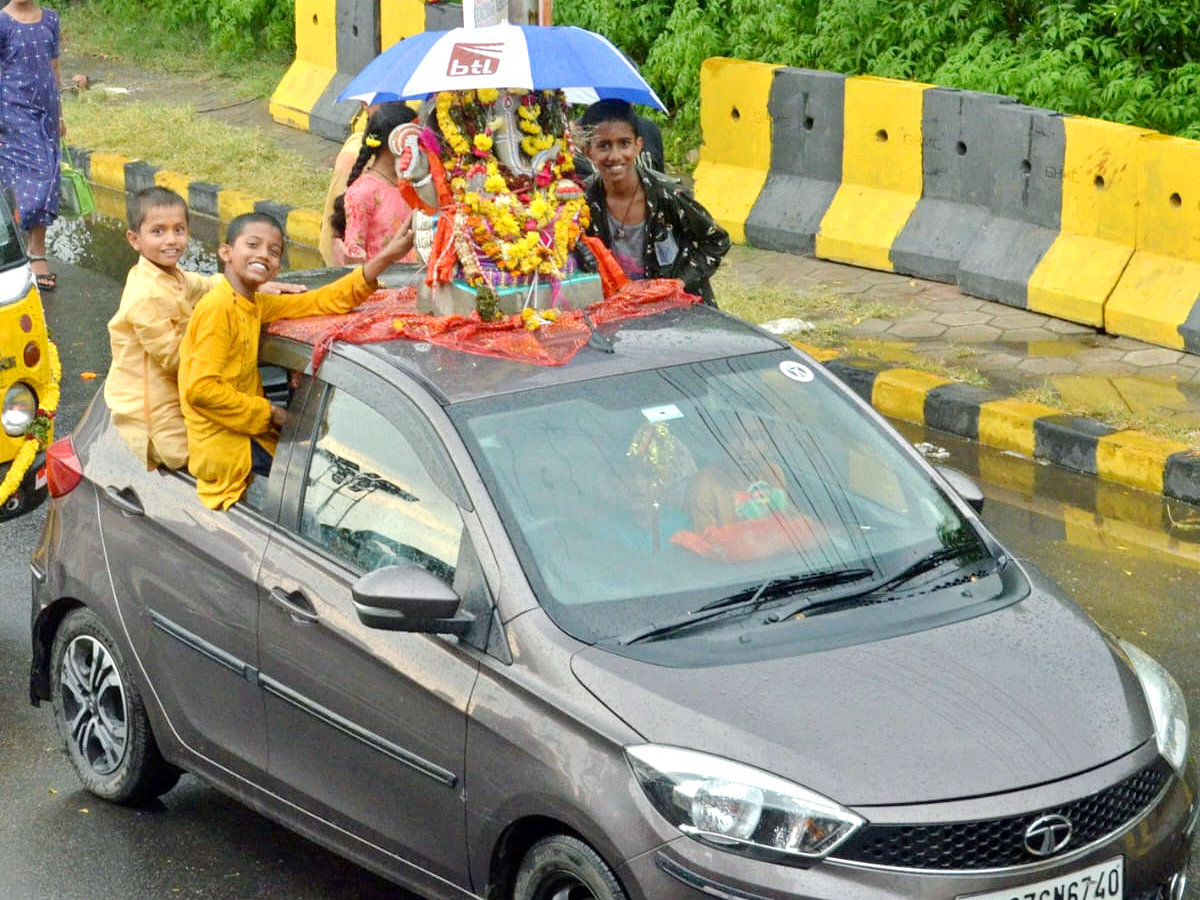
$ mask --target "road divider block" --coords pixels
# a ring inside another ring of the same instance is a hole
[[[948,283],[956,283],[960,261],[978,235],[989,215],[993,113],[995,106],[1014,103],[1014,99],[993,94],[937,88],[923,92],[922,129],[922,187],[920,199],[891,249],[891,261],[896,272]]]
[[[815,242],[815,253],[818,257],[885,271],[893,271],[889,252],[921,196],[922,158],[921,118],[923,94],[928,85],[867,76],[848,78],[845,83],[844,134],[842,153],[842,182],[822,220]]]
[[[1029,278],[1027,298],[1028,309],[1095,327],[1104,325],[1104,308],[1134,252],[1137,230],[1138,144],[1151,131],[1084,117],[1067,117],[1063,120],[1065,141],[1063,169],[1056,174],[1061,184],[1061,230]]]
[[[1142,138],[1138,143],[1137,238],[1134,252],[1105,307],[1104,329],[1110,332],[1193,353],[1200,352],[1200,247],[1200,194],[1195,173],[1200,170],[1200,142],[1154,134]]]
[[[772,128],[769,100],[776,67],[767,64],[711,57],[703,62],[701,70],[701,121],[703,141],[695,174],[695,196],[719,224],[729,232],[733,241],[745,244],[747,221],[766,180],[772,154]]]
[[[1017,104],[993,107],[989,169],[991,180],[988,217],[960,262],[957,281],[963,292],[1025,309],[1028,305],[1028,286],[1031,276],[1061,231],[1061,173],[1064,164],[1065,133],[1061,114]]]
[[[358,102],[336,100],[352,78],[384,49],[404,37],[426,29],[425,0],[392,0],[382,4],[375,0],[295,0],[295,31],[296,57],[269,99],[268,108],[275,121],[340,142],[346,137],[348,126],[360,107]]]
[[[843,111],[846,76],[840,74],[796,68],[775,69],[769,100],[771,127],[771,154],[768,174],[746,222],[745,233],[747,241],[755,247],[812,256],[815,251],[815,238],[821,222],[841,183],[842,177]]]

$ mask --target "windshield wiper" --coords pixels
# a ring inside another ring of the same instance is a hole
[[[885,593],[953,559],[957,559],[970,551],[983,551],[983,544],[967,543],[940,547],[918,559],[895,575],[860,592],[816,601],[806,600],[770,614],[768,622],[785,621],[798,615],[810,613],[815,610],[859,603],[865,598]],[[998,562],[1003,565],[1003,558]]]
[[[630,633],[617,639],[619,644],[626,645],[661,638],[743,607],[752,613],[769,600],[791,595],[799,591],[823,588],[858,580],[874,574],[873,570],[868,568],[850,568],[846,569],[834,569],[770,579],[755,587],[746,589],[710,602],[664,623]]]

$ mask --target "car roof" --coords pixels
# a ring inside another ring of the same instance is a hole
[[[338,341],[329,353],[378,372],[391,368],[399,370],[424,383],[445,405],[550,386],[677,365],[770,351],[791,346],[782,340],[742,320],[709,307],[696,305],[596,327],[602,338],[594,338],[563,365],[553,366],[482,355],[426,342],[401,339],[359,344]]]

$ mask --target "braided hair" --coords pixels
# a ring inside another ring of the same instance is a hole
[[[355,182],[367,165],[375,156],[393,130],[416,119],[416,113],[405,103],[399,101],[380,104],[369,116],[366,125],[362,147],[347,179],[347,186]]]

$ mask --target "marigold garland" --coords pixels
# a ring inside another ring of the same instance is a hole
[[[453,246],[467,282],[477,288],[490,281],[481,262],[491,262],[502,275],[528,279],[537,276],[562,279],[570,253],[589,224],[589,211],[585,197],[564,177],[573,170],[573,149],[566,117],[566,100],[560,91],[511,91],[519,100],[516,119],[523,152],[533,161],[533,178],[505,171],[496,157],[494,127],[500,127],[500,120],[488,121],[489,107],[501,96],[495,89],[438,92],[433,113],[441,135],[443,157],[439,160],[452,194],[449,212],[454,224]],[[548,154],[557,144],[558,152]]]
[[[61,364],[57,348],[53,341],[47,341],[47,352],[51,379],[34,419],[26,433],[25,439],[0,485],[0,505],[7,503],[23,481],[38,453],[46,448],[52,434],[52,423],[60,398]]]

